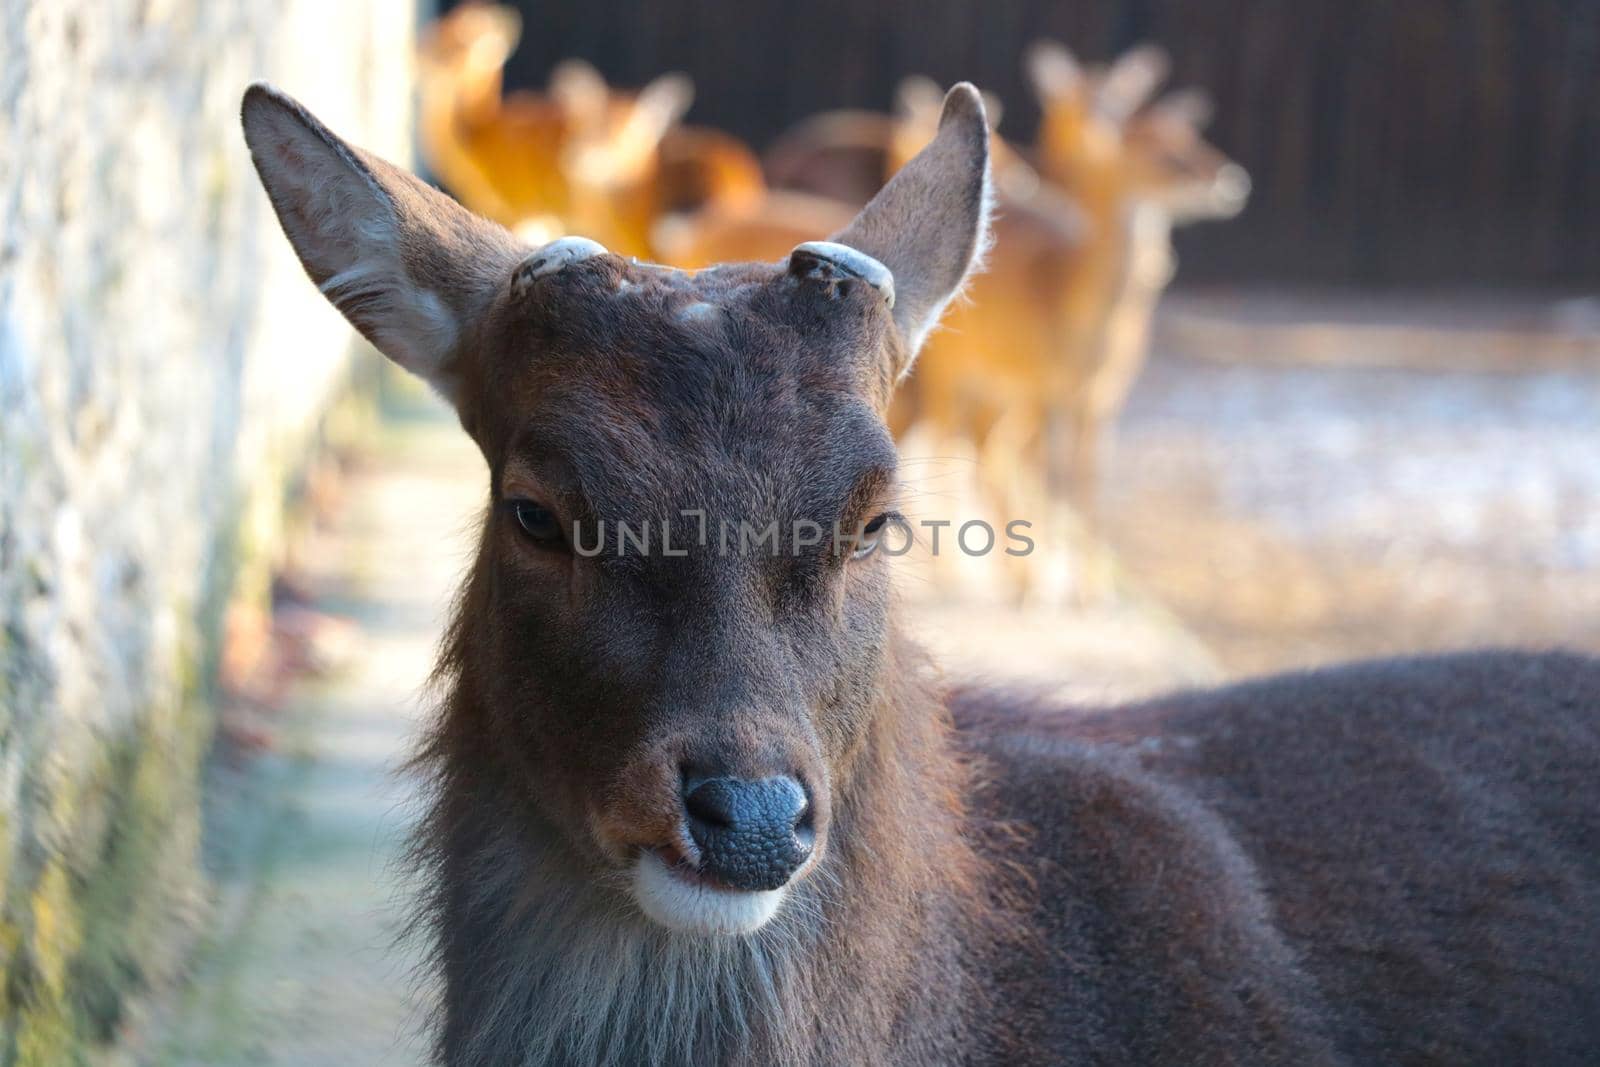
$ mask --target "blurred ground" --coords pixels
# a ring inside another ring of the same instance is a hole
[[[1305,307],[1281,322],[1283,303],[1212,297],[1176,301],[1163,320],[1157,357],[1136,391],[1106,483],[1105,528],[1119,557],[1119,596],[1091,608],[1013,610],[993,600],[953,604],[907,576],[904,615],[952,673],[1044,686],[1075,700],[1111,700],[1219,677],[1362,654],[1492,643],[1600,645],[1600,356],[1567,316],[1520,348],[1495,339],[1509,318],[1482,311],[1359,326],[1350,307]],[[418,1002],[409,977],[416,951],[393,942],[404,914],[396,861],[411,812],[409,782],[393,773],[411,731],[450,592],[466,565],[483,488],[481,462],[454,422],[434,407],[390,424],[350,478],[336,521],[300,553],[312,608],[353,618],[359,633],[341,674],[297,684],[253,751],[232,745],[215,771],[211,866],[222,888],[217,927],[183,1002],[170,1014],[146,1062],[192,1066],[417,1064]]]
[[[306,564],[294,578],[312,597],[311,608],[349,618],[358,625],[354,644],[332,677],[294,682],[280,711],[253,719],[244,745],[225,742],[212,775],[212,825],[208,826],[208,861],[221,891],[215,928],[186,993],[164,1024],[145,1062],[183,1067],[356,1067],[423,1063],[417,1004],[427,1000],[415,987],[416,946],[398,939],[406,916],[399,858],[414,809],[413,783],[396,771],[423,705],[421,691],[456,581],[469,557],[474,517],[482,499],[476,453],[452,423],[394,423],[355,466],[331,528],[318,532],[299,554]]]
[[[1367,655],[1512,643],[1600,649],[1600,302],[1449,298],[1402,301],[1259,292],[1178,297],[1165,305],[1154,360],[1134,393],[1105,482],[1107,531],[1125,572],[1146,594],[1166,605],[1234,675]]]

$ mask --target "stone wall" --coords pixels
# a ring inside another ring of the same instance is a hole
[[[257,585],[277,542],[284,487],[349,373],[352,333],[314,295],[272,220],[243,148],[236,114],[247,82],[266,77],[295,94],[350,138],[401,159],[409,142],[411,46],[415,15],[408,0],[0,0],[0,978],[0,1064],[64,1065],[93,1059],[97,1047],[114,1040],[127,998],[166,969],[204,899],[198,865],[198,768],[211,734],[206,692],[224,605],[245,578]]]

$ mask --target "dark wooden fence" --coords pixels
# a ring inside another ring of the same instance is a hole
[[[826,107],[888,105],[899,77],[919,71],[946,82],[966,77],[1003,95],[1008,136],[1029,139],[1037,114],[1019,67],[1019,53],[1035,37],[1055,37],[1089,59],[1105,58],[1140,40],[1157,40],[1175,54],[1175,84],[1203,85],[1219,103],[1213,139],[1251,170],[1256,191],[1246,215],[1232,223],[1194,228],[1181,239],[1185,276],[1191,279],[1287,279],[1373,283],[1520,283],[1571,286],[1600,282],[1600,0],[844,0],[644,0],[523,0],[527,26],[522,49],[511,65],[513,84],[540,85],[553,63],[568,55],[585,56],[615,82],[634,85],[663,70],[687,70],[699,89],[692,120],[724,127],[761,145],[792,121]]]

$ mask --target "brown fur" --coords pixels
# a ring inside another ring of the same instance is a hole
[[[1117,1006],[1115,1047],[1142,1050],[1133,1062],[1336,1062],[1354,1064],[1585,1064],[1600,1056],[1600,662],[1562,653],[1477,652],[1321,670],[1113,710],[1069,711],[988,692],[960,691],[951,702],[961,731],[1010,768],[997,801],[1007,810],[1057,813],[1040,823],[1041,884],[1067,902],[1107,892],[1132,911],[1122,920],[1100,913],[1102,949],[1071,928],[1076,904],[1042,913],[1057,944],[1078,945],[1091,972],[1085,983]],[[1243,1038],[1241,1008],[1327,1042],[1320,1057],[1270,1055]],[[1128,793],[1160,790],[1163,830],[1141,830],[1124,809]],[[1241,946],[1225,946],[1217,936],[1242,917],[1252,921]],[[1141,996],[1116,991],[1129,977],[1118,958],[1134,963]],[[1210,858],[1192,846],[1209,836],[1220,847]],[[1199,984],[1177,996],[1185,973]],[[1127,779],[1096,795],[1113,774]]]
[[[289,99],[258,86],[245,97],[245,132],[272,201],[310,274],[365,333],[450,395],[492,472],[480,543],[438,667],[442,704],[416,758],[433,800],[415,851],[428,885],[422,916],[444,985],[436,1055],[441,1064],[1151,1064],[1584,1063],[1600,1045],[1600,665],[1574,657],[1498,654],[1360,667],[1183,697],[1116,712],[1071,714],[970,693],[947,696],[897,629],[887,559],[839,549],[724,555],[687,538],[682,555],[577,554],[521,528],[514,503],[534,499],[592,544],[602,519],[674,521],[689,507],[710,519],[839,521],[848,530],[893,506],[895,457],[883,416],[922,327],[961,282],[981,241],[987,137],[976,92],[952,90],[939,135],[841,236],[892,270],[897,298],[806,258],[680,274],[582,248],[558,270],[393,169],[347,147]],[[782,773],[801,783],[814,807],[815,845],[771,922],[745,935],[680,932],[646,918],[628,882],[633,863],[668,845],[692,858],[679,790],[690,766],[751,779]]]

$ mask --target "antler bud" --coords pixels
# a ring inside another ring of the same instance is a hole
[[[513,295],[519,296],[537,279],[560,271],[573,264],[601,255],[607,254],[608,250],[597,242],[584,237],[567,236],[548,243],[531,254],[519,264],[513,273],[512,282]]]
[[[800,244],[792,251],[789,261],[789,273],[805,277],[827,278],[839,274],[864,280],[881,294],[888,307],[893,308],[895,301],[894,279],[890,270],[878,260],[856,249],[843,244],[827,241],[813,241]]]

